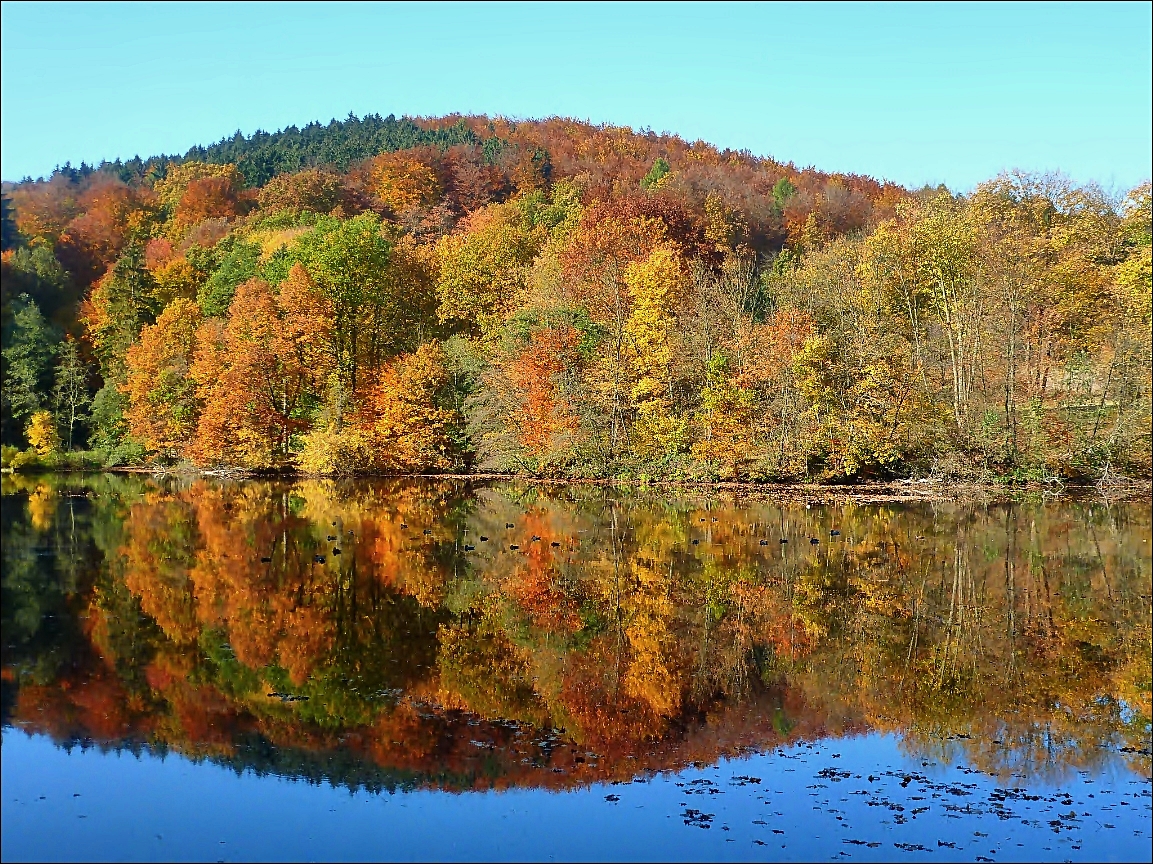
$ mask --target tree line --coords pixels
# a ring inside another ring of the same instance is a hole
[[[1150,184],[1118,197],[1054,174],[1006,173],[961,196],[942,188],[914,190],[860,176],[831,174],[667,135],[558,119],[518,122],[476,116],[423,119],[371,117],[231,138],[181,156],[58,169],[50,178],[3,186],[3,438],[6,465],[159,463],[317,473],[495,471],[554,477],[839,481],[908,476],[1036,479],[1150,475]]]

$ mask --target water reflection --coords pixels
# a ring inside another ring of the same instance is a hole
[[[68,743],[176,752],[241,768],[368,788],[568,788],[714,762],[724,756],[868,730],[896,733],[909,753],[943,764],[963,763],[1000,777],[1060,777],[1118,757],[1146,778],[1150,771],[1150,506],[1147,501],[881,504],[788,504],[583,487],[472,486],[462,483],[184,481],[102,475],[3,479],[3,722]]]

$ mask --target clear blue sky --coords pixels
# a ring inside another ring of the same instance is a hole
[[[230,134],[366,113],[425,115],[471,112],[520,117],[559,115],[665,131],[824,169],[865,173],[913,185],[942,182],[961,190],[1006,168],[1054,169],[1113,188],[1132,186],[1151,174],[1151,4],[897,5],[774,4],[758,5],[441,5],[324,5],[45,4],[2,3],[1,174],[6,179],[47,174],[57,164],[183,151]]]

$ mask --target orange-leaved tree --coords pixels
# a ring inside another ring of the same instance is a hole
[[[129,399],[125,416],[131,436],[141,442],[147,450],[169,459],[180,457],[196,426],[199,410],[195,381],[190,374],[196,332],[201,322],[201,311],[195,302],[178,297],[157,317],[156,324],[143,327],[139,340],[128,349],[125,360],[127,374],[121,390]]]
[[[668,242],[666,226],[660,219],[641,216],[623,219],[598,207],[588,210],[560,256],[563,300],[573,306],[586,310],[590,318],[602,328],[603,338],[597,357],[588,369],[586,385],[588,396],[600,419],[597,449],[611,462],[628,439],[631,424],[629,416],[632,400],[627,326],[632,312],[632,295],[625,281],[625,273],[630,264],[645,261],[659,244]]]
[[[522,446],[537,460],[546,458],[556,447],[558,436],[575,433],[580,421],[565,395],[564,376],[577,371],[581,362],[580,351],[582,334],[569,324],[535,329],[526,345],[507,367],[507,375],[515,390],[520,403],[514,418],[517,438]]]
[[[229,463],[253,467],[271,467],[287,465],[293,452],[294,436],[309,429],[311,411],[322,397],[331,363],[325,350],[329,317],[303,266],[296,264],[277,295],[264,281],[255,278],[238,286],[225,325],[209,321],[199,332],[193,373],[203,408],[191,454],[200,464]]]
[[[368,184],[371,192],[383,205],[394,213],[401,214],[414,208],[433,203],[441,194],[442,184],[434,167],[427,162],[408,154],[398,153],[380,154],[367,164]]]

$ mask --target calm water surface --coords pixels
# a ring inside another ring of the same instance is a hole
[[[1149,502],[1025,500],[1011,503],[790,503],[594,488],[401,482],[218,482],[75,475],[3,478],[2,859],[564,859],[1151,860],[1151,574]]]

